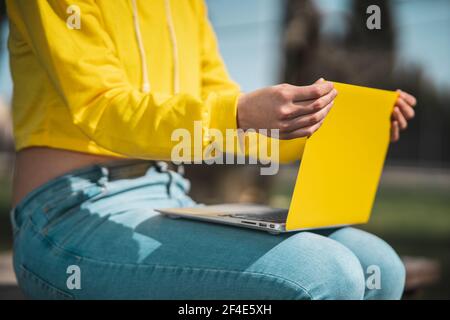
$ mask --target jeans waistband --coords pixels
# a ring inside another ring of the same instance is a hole
[[[169,170],[168,164],[164,162],[160,162],[145,160],[121,160],[97,164],[75,170],[61,176],[54,178],[35,189],[25,196],[14,209],[10,212],[13,229],[15,233],[19,228],[18,224],[26,218],[22,216],[23,211],[31,211],[26,210],[33,201],[47,196],[46,193],[61,192],[67,184],[67,181],[71,181],[71,183],[80,183],[84,186],[95,185],[101,186],[109,182],[125,179],[132,179],[145,176],[149,169],[153,167],[157,172],[168,173],[169,185],[175,173]]]

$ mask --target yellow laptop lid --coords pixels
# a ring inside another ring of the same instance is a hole
[[[395,92],[336,83],[335,87],[338,91],[338,96],[332,109],[325,120],[321,128],[307,140],[291,202],[286,226],[287,230],[365,223],[369,219],[387,151],[390,137],[390,118],[398,94]]]

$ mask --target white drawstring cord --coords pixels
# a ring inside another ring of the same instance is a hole
[[[145,94],[146,93],[150,92],[150,81],[149,81],[147,65],[146,54],[144,45],[141,33],[139,21],[139,15],[136,0],[132,0],[133,13],[133,17],[136,36],[139,48],[141,58],[142,78],[142,90]]]
[[[136,0],[132,0],[133,14],[134,26],[140,54],[141,58],[142,78],[142,91],[146,93],[150,92],[150,88],[151,88],[148,74],[146,54],[141,32],[139,21],[139,14],[137,5]],[[170,5],[170,0],[165,0],[165,10],[166,14],[167,26],[169,31],[172,48],[173,70],[173,88],[175,94],[179,93],[180,86],[179,81],[178,51],[175,29],[174,28]]]
[[[173,86],[174,92],[175,94],[179,93],[179,77],[178,54],[178,50],[175,30],[174,27],[172,16],[170,4],[170,0],[165,0],[165,3],[167,24],[171,40],[172,46],[173,69]]]

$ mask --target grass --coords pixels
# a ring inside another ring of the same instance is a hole
[[[430,241],[440,241],[450,243],[450,190],[442,189],[437,188],[433,189],[421,187],[385,187],[381,186],[374,207],[372,218],[370,222],[365,228],[377,233],[396,238],[419,239]]]
[[[369,223],[364,228],[372,232],[396,239],[401,240],[407,240],[413,243],[439,243],[450,246],[450,189],[445,189],[403,186],[404,187],[385,187],[381,186],[374,207],[372,217]]]

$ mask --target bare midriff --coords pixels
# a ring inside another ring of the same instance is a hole
[[[114,157],[89,154],[65,150],[42,147],[31,147],[18,151],[16,154],[13,183],[13,194],[12,205],[14,207],[30,192],[53,178],[63,175],[71,171],[94,164],[123,159]]]

